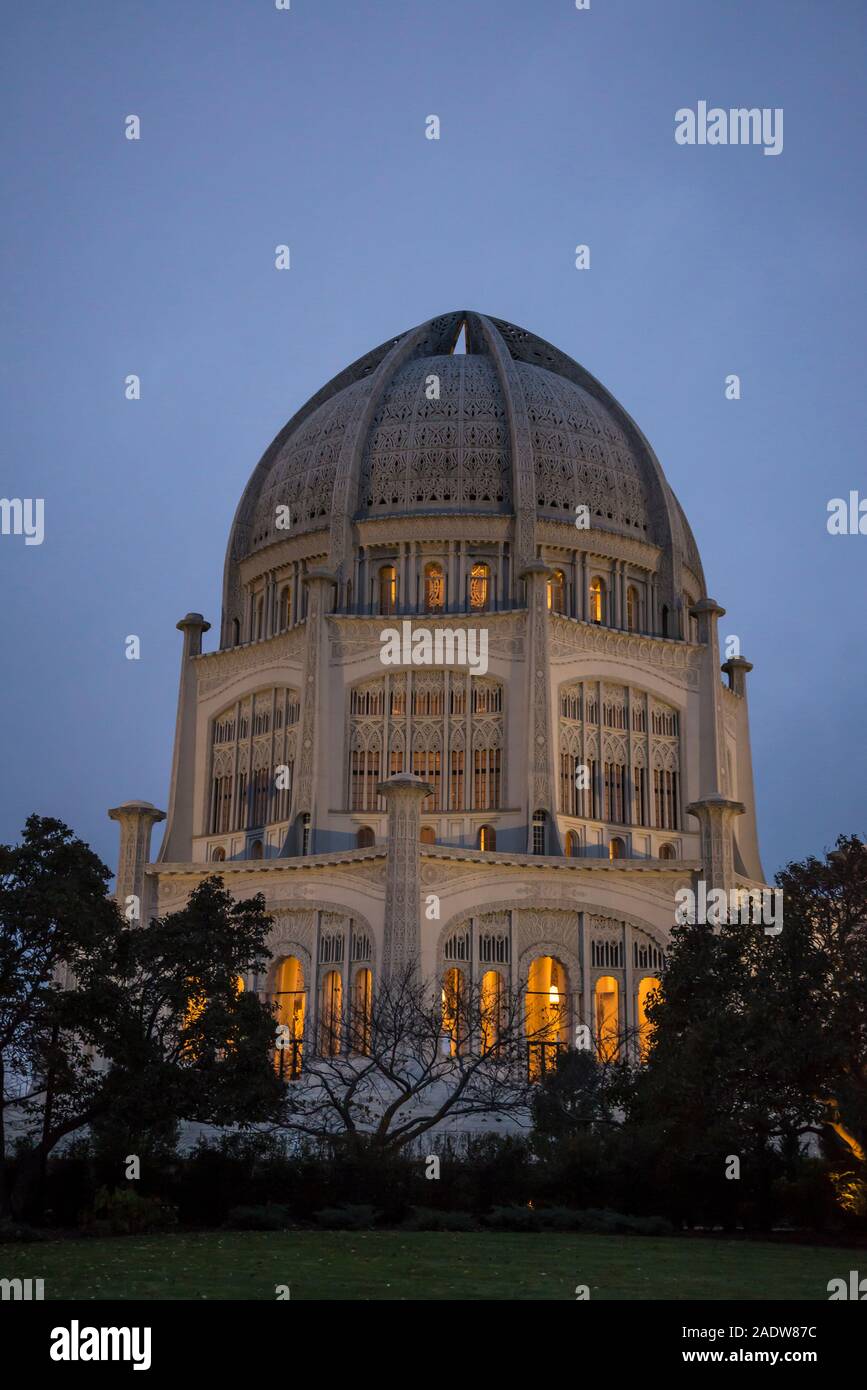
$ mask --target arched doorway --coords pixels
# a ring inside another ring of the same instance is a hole
[[[278,1073],[283,1080],[295,1080],[301,1073],[306,1006],[306,995],[303,970],[300,960],[294,954],[281,959],[275,970],[273,1000],[276,1007],[276,1019],[278,1030],[275,1064]]]
[[[529,967],[525,1001],[525,1024],[528,1052],[530,1079],[539,1079],[555,1068],[560,1053],[568,1045],[568,976],[563,963],[550,955],[534,958]]]

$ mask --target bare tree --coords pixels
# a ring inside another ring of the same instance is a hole
[[[303,1072],[287,1085],[277,1127],[351,1153],[400,1151],[446,1120],[505,1117],[525,1126],[529,1124],[534,1072],[533,1047],[560,1050],[562,1043],[553,1039],[559,1020],[548,1017],[536,1035],[527,1033],[523,996],[499,987],[495,993],[461,983],[456,988],[422,980],[413,966],[379,982],[373,997],[354,1002],[339,1018],[322,1017],[315,1038],[305,1043]]]

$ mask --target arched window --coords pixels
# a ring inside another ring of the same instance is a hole
[[[287,956],[279,962],[275,974],[273,1002],[276,1007],[276,1021],[279,1026],[275,1056],[275,1067],[283,1080],[294,1080],[300,1075],[301,1069],[306,1003],[303,969],[298,958],[294,956]]]
[[[627,612],[627,627],[630,632],[634,632],[638,630],[639,626],[639,597],[637,589],[632,585],[627,588],[626,602]]]
[[[320,1004],[320,1050],[324,1056],[337,1056],[341,1049],[342,1003],[342,977],[337,970],[329,970],[322,980]]]
[[[559,960],[548,955],[533,959],[529,967],[525,1004],[525,1013],[530,1079],[539,1079],[556,1067],[559,1054],[568,1044],[568,980],[565,968]]]
[[[659,848],[659,859],[669,861],[676,859],[676,853],[674,845],[666,843]]]
[[[550,611],[557,613],[565,613],[565,577],[562,570],[556,569],[549,577],[547,583],[547,604]]]
[[[391,614],[396,611],[397,595],[397,575],[396,568],[392,565],[383,565],[379,571],[379,614],[384,615]]]
[[[496,848],[496,832],[494,827],[487,825],[483,825],[478,832],[478,849],[485,851],[494,851]]]
[[[665,638],[669,636],[669,610],[667,605],[663,605],[661,611],[662,634]]]
[[[609,843],[609,860],[622,859],[626,858],[626,846],[624,840],[619,837],[612,837]]]
[[[225,849],[221,846],[217,846],[212,850],[211,859],[214,862],[224,862],[226,858]]]
[[[580,837],[576,831],[568,831],[566,837],[566,855],[569,857],[578,857],[580,854]]]
[[[255,640],[260,640],[265,636],[264,617],[264,597],[260,596],[255,603],[254,626],[254,634]]]
[[[617,1059],[619,1048],[618,1036],[619,1032],[618,983],[613,976],[603,976],[597,980],[595,990],[596,1022],[596,1042],[598,1055],[601,1061],[613,1061]]]
[[[375,844],[375,835],[373,829],[368,826],[361,826],[357,832],[357,848],[373,847]]]
[[[353,608],[353,587],[352,580],[348,579],[346,583],[345,596],[345,607],[347,612],[352,612]]]
[[[264,856],[264,847],[261,839],[256,839],[251,843],[250,848],[249,857],[254,860],[261,860]]]
[[[352,999],[352,1024],[350,1044],[350,1050],[364,1056],[370,1056],[372,1027],[372,972],[368,967],[357,969],[353,982]]]
[[[424,608],[426,612],[438,612],[443,610],[445,605],[445,587],[444,572],[442,566],[436,562],[425,565],[424,576]]]
[[[505,983],[502,975],[497,970],[487,970],[482,977],[480,992],[480,1041],[482,1053],[495,1052],[498,1046],[504,1023],[505,991]]]
[[[240,624],[238,618],[233,618],[231,625],[231,646],[235,647],[239,645],[240,641]]]
[[[433,826],[426,825],[421,827],[420,834],[420,843],[425,844],[436,844],[436,832]]]
[[[485,610],[488,606],[490,598],[490,568],[486,563],[476,562],[471,566],[469,595],[470,599],[470,608],[475,611]]]
[[[457,967],[451,967],[444,973],[442,993],[442,1010],[443,1034],[448,1040],[448,1049],[451,1056],[457,1055],[462,1049],[466,1035],[465,1004],[465,973]]]
[[[604,580],[597,576],[591,580],[589,596],[589,621],[600,624],[606,622],[606,588]]]
[[[637,1017],[639,1033],[639,1050],[641,1059],[645,1060],[648,1052],[652,1035],[653,1027],[647,1016],[647,1006],[649,998],[660,986],[660,980],[656,977],[643,977],[639,983],[637,994]]]
[[[537,856],[546,854],[547,824],[547,818],[545,810],[538,810],[534,813],[532,827],[532,853]]]

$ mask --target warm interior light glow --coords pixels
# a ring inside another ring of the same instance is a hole
[[[491,1051],[498,1045],[503,1024],[505,997],[504,979],[497,970],[487,970],[481,980],[480,1003],[481,1024],[480,1034],[483,1053]]]
[[[275,981],[274,1002],[276,1006],[276,1022],[288,1029],[288,1035],[283,1032],[284,1046],[275,1050],[275,1066],[279,1074],[287,1079],[293,1079],[300,1074],[303,1048],[306,1000],[303,969],[297,957],[290,956],[283,959],[278,966]]]
[[[649,996],[660,987],[660,980],[656,977],[647,976],[640,981],[637,993],[637,1007],[639,1038],[639,1050],[641,1059],[645,1060],[649,1050],[653,1027],[647,1017],[646,1009]]]
[[[612,1061],[617,1059],[619,1048],[618,1036],[619,1032],[618,981],[612,976],[602,976],[597,981],[595,990],[596,1012],[596,1031],[598,1055],[602,1061]]]
[[[453,1056],[457,1055],[463,1039],[464,1025],[463,1026],[465,982],[463,971],[456,967],[452,967],[445,972],[442,995],[442,1020],[443,1032],[449,1040],[449,1053]]]
[[[525,1014],[529,1056],[529,1074],[534,1080],[554,1069],[559,1051],[568,1041],[567,978],[565,968],[558,959],[542,955],[531,962],[528,974]]]

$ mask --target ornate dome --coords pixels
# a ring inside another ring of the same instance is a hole
[[[699,578],[702,572],[694,539],[648,442],[612,395],[571,358],[517,326],[462,310],[421,325],[380,346],[335,378],[304,406],[274,440],[252,476],[235,518],[227,559],[229,567],[287,536],[276,527],[277,506],[288,505],[292,513],[291,533],[330,531],[329,560],[339,568],[352,520],[443,513],[496,513],[524,517],[524,538],[535,529],[526,523],[529,510],[540,520],[574,521],[576,505],[588,505],[593,528],[676,550]],[[453,351],[464,329],[466,352]]]

